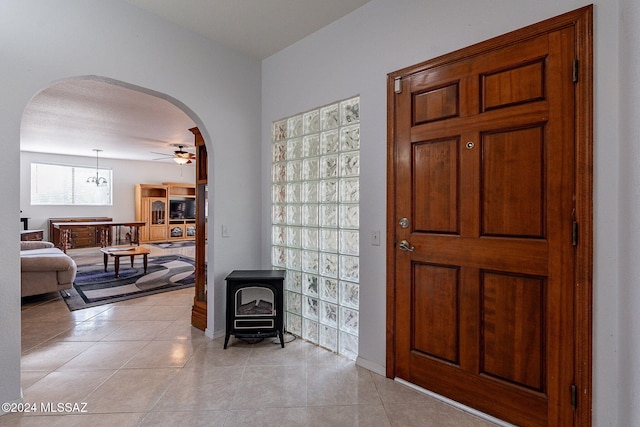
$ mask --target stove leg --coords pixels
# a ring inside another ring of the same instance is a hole
[[[230,335],[231,334],[226,334],[224,344],[224,349],[228,348],[227,347]]]
[[[281,347],[284,348],[285,346],[284,335],[282,330],[279,330],[278,332],[280,339]]]

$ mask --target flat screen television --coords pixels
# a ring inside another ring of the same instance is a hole
[[[195,219],[196,215],[196,203],[195,199],[191,198],[177,198],[169,200],[169,215],[170,219]]]

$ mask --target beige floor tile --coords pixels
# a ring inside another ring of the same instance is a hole
[[[102,341],[136,341],[153,340],[159,334],[167,328],[174,322],[168,320],[166,321],[130,321],[126,327],[118,329],[118,330],[104,338]]]
[[[233,410],[229,412],[225,426],[242,427],[254,427],[258,426],[265,427],[298,427],[307,425],[307,408],[303,407],[289,408],[283,408],[280,407],[276,408]]]
[[[33,416],[26,416],[18,414],[12,414],[10,420],[5,420],[3,416],[0,420],[0,425],[4,426],[37,427],[85,427],[89,426],[94,427],[111,427],[115,426],[122,427],[136,427],[146,414],[126,413],[121,414],[68,414],[56,415],[52,414]]]
[[[371,373],[374,383],[382,401],[385,405],[390,404],[406,404],[408,403],[423,404],[431,402],[435,402],[435,400],[404,385],[374,373]]]
[[[377,392],[372,378],[370,372],[362,368],[357,367],[353,363],[351,366],[333,367],[335,366],[319,365],[307,370],[307,397],[309,406],[346,405],[366,404],[381,405],[381,400]]]
[[[58,371],[52,372],[38,381],[30,387],[24,390],[24,402],[40,404],[49,402],[74,403],[86,402],[85,398],[111,376],[115,373],[115,370],[96,370],[94,371],[74,371],[62,372]]]
[[[159,412],[149,413],[141,423],[139,427],[173,427],[178,426],[201,427],[224,427],[227,416],[227,411],[193,411],[191,412]]]
[[[307,391],[306,371],[305,367],[293,366],[253,366],[247,365],[244,369],[244,374],[238,384],[238,389],[231,409],[265,408],[276,407],[299,407],[307,405]]]
[[[248,346],[230,346],[226,349],[223,348],[223,341],[219,340],[205,340],[196,350],[185,367],[197,367],[203,369],[209,367],[232,366],[245,366],[253,350]]]
[[[273,338],[265,338],[264,341],[253,346],[254,351],[250,355],[247,365],[252,366],[306,366],[306,361],[305,356],[307,347],[312,344],[298,340],[286,344],[283,349],[278,341]]]
[[[125,321],[85,320],[87,321],[78,322],[74,323],[71,327],[50,339],[53,341],[99,341],[121,328],[129,324]]]
[[[170,326],[159,333],[155,338],[155,340],[190,340],[199,344],[208,340],[203,331],[192,326],[190,318],[180,318],[173,322]]]
[[[154,341],[150,342],[136,353],[124,366],[125,369],[136,368],[182,367],[185,365],[193,353],[195,349],[192,341],[186,340],[180,340],[178,341]]]
[[[127,369],[118,371],[87,397],[88,407],[89,412],[94,413],[146,412],[150,410],[160,398],[177,373],[178,369],[159,368],[155,369]]]
[[[68,371],[98,369],[105,369],[109,370],[118,369],[122,367],[142,350],[150,341],[129,341],[127,342],[98,342],[84,352],[60,367],[58,371]]]
[[[370,404],[368,405],[326,406],[308,408],[307,415],[306,427],[345,426],[380,427],[391,427],[384,408],[381,404]],[[416,424],[415,427],[421,427],[421,424]]]
[[[158,411],[172,411],[225,410],[230,408],[238,392],[239,382],[244,372],[244,367],[211,367],[207,369],[186,368],[176,375],[174,380],[153,410]]]
[[[385,404],[386,411],[392,426],[403,426],[448,427],[487,427],[494,426],[494,424],[468,413],[463,412],[444,403],[433,401],[431,403],[418,405],[412,404]]]
[[[48,370],[55,370],[79,355],[93,345],[93,342],[62,342],[48,342],[40,345],[34,348],[28,353],[21,358],[21,364],[22,370],[28,371],[33,370],[37,371]]]

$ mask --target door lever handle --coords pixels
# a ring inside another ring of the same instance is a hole
[[[415,247],[411,246],[409,242],[406,240],[402,240],[399,244],[399,249],[403,251],[413,252],[415,249]]]

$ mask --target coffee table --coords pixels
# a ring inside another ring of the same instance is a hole
[[[115,277],[119,278],[120,257],[129,256],[131,261],[131,267],[133,267],[134,261],[134,257],[137,255],[142,255],[143,257],[144,274],[147,274],[148,259],[148,255],[151,251],[147,248],[142,246],[129,246],[125,247],[107,247],[99,249],[103,253],[105,272],[107,271],[108,260],[110,256],[114,258],[115,272]]]

